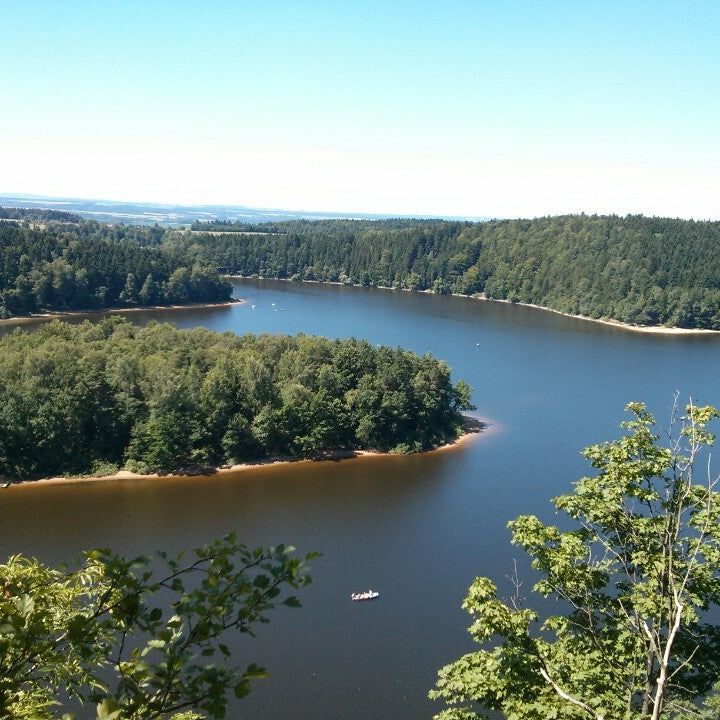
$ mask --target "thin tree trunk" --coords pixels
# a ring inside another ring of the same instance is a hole
[[[654,703],[652,716],[652,720],[659,720],[664,705],[665,695],[665,687],[668,679],[667,674],[673,642],[681,624],[683,605],[676,600],[675,615],[673,625],[669,633],[664,653],[660,661],[660,672],[656,684]]]

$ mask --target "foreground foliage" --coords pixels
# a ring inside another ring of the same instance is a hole
[[[623,424],[628,433],[618,441],[589,447],[584,454],[599,474],[579,480],[573,493],[556,498],[555,505],[578,525],[570,531],[544,524],[532,515],[511,521],[512,540],[533,558],[532,565],[540,577],[532,590],[560,602],[567,612],[540,620],[537,612],[524,606],[519,594],[507,602],[498,598],[496,585],[488,578],[476,578],[463,605],[472,616],[471,636],[484,647],[441,669],[433,697],[445,699],[449,707],[436,717],[446,720],[469,720],[488,707],[516,720],[585,719],[601,720],[718,717],[719,699],[711,697],[703,710],[698,703],[720,677],[720,627],[708,622],[706,611],[720,604],[720,497],[702,451],[715,442],[706,425],[719,416],[715,408],[689,405],[678,433],[670,435],[669,447],[660,445],[652,429],[654,421],[642,404],[630,404],[633,420]]]
[[[403,452],[431,448],[455,438],[462,429],[460,410],[469,407],[470,388],[462,381],[453,386],[448,367],[434,358],[354,340],[332,340],[303,336],[239,336],[200,329],[181,331],[169,325],[152,324],[141,329],[117,317],[94,324],[73,325],[56,321],[31,332],[18,331],[0,340],[0,477],[29,478],[68,473],[109,472],[123,465],[140,472],[203,468],[275,456],[318,456],[328,451],[366,449]]]
[[[56,718],[69,702],[95,708],[98,720],[133,720],[211,718],[225,718],[229,690],[240,699],[249,692],[251,680],[266,676],[263,669],[252,663],[243,669],[230,663],[230,651],[223,640],[232,631],[252,635],[254,624],[268,622],[267,613],[284,593],[286,606],[298,607],[298,600],[286,590],[303,586],[310,581],[304,562],[291,556],[292,548],[284,546],[249,550],[230,535],[196,551],[191,558],[160,556],[165,571],[155,573],[147,556],[126,560],[104,549],[86,553],[84,563],[76,569],[52,569],[33,559],[15,555],[0,567],[0,716],[33,720]]]

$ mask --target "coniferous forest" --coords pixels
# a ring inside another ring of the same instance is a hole
[[[484,293],[486,297],[540,305],[560,311],[595,318],[607,318],[634,324],[720,329],[720,222],[701,222],[664,218],[574,215],[526,220],[500,220],[480,223],[406,220],[371,221],[336,220],[300,221],[234,226],[247,234],[205,234],[197,232],[169,236],[169,245],[190,253],[193,259],[239,274],[336,282],[464,294]]]
[[[166,232],[160,227],[112,226],[91,221],[79,221],[76,216],[56,211],[5,210],[0,215],[6,222],[0,222],[0,318],[46,311],[59,311],[227,301],[231,294],[231,285],[215,271],[199,262],[188,263],[186,255],[169,252],[158,246]]]
[[[231,287],[220,275],[224,273],[455,293],[533,304],[576,315],[612,319],[632,324],[720,329],[720,223],[637,216],[563,216],[526,220],[498,220],[478,223],[434,220],[300,220],[255,224],[221,222],[193,223],[191,230],[175,230],[158,226],[110,225],[55,211],[0,209],[0,316],[22,315],[40,311],[225,301],[230,297]]]
[[[404,452],[433,448],[456,438],[462,431],[461,409],[470,409],[470,388],[461,381],[453,386],[448,366],[428,355],[420,357],[408,351],[374,346],[361,340],[331,340],[307,336],[243,336],[200,329],[182,331],[162,323],[140,328],[115,317],[78,325],[55,321],[32,332],[16,331],[0,340],[0,478],[34,478],[58,474],[111,472],[122,466],[141,472],[202,468],[276,456],[321,456],[327,452],[359,449]]]

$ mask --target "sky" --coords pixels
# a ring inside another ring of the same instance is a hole
[[[152,1],[0,0],[0,192],[188,204],[234,204],[295,210],[465,216],[526,217],[573,212],[659,215],[719,219],[720,211],[720,1],[491,0],[459,1],[206,0],[202,2]]]

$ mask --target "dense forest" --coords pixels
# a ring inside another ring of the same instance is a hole
[[[192,223],[192,232],[155,226],[113,225],[84,220],[60,211],[0,210],[0,318],[39,311],[218,301],[229,298],[231,288],[217,273],[229,273],[465,294],[539,305],[590,318],[608,318],[634,324],[720,329],[720,223],[637,216],[564,216],[525,220],[501,220],[478,223],[435,220],[296,220],[262,223],[218,221]]]
[[[3,210],[8,217],[0,225],[0,318],[49,310],[54,311],[225,301],[231,297],[231,285],[214,270],[197,260],[189,262],[186,253],[173,252],[160,246],[166,231],[161,227],[111,226],[91,221],[78,221],[73,215],[52,211]]]
[[[82,220],[78,214],[50,209],[32,208],[14,208],[0,207],[0,220],[11,220],[15,221],[22,220],[45,221],[59,221],[69,223],[78,223]]]
[[[282,232],[281,230],[271,229],[269,227],[270,223],[264,222],[248,223],[236,221],[222,220],[217,219],[209,221],[195,221],[190,225],[190,229],[195,232],[227,232],[244,233],[251,232],[272,233]],[[277,223],[272,224],[277,226]]]
[[[141,329],[117,317],[76,325],[55,321],[33,332],[16,331],[0,340],[0,477],[31,478],[58,474],[100,472],[123,466],[142,472],[213,466],[281,455],[318,456],[330,451],[364,449],[405,452],[435,447],[457,437],[462,427],[461,409],[469,408],[470,388],[461,381],[453,385],[448,367],[434,358],[355,340],[334,341],[315,337],[219,334],[203,329],[180,331],[169,325],[153,324]]]
[[[223,224],[223,230],[264,231],[266,235],[205,235],[198,232],[168,236],[168,246],[190,254],[194,260],[238,274],[325,281],[466,294],[484,293],[485,297],[540,305],[564,312],[639,324],[720,329],[720,222],[701,222],[662,218],[576,215],[526,220],[504,220],[479,223],[405,220],[374,221],[354,220],[291,221],[258,225]]]

